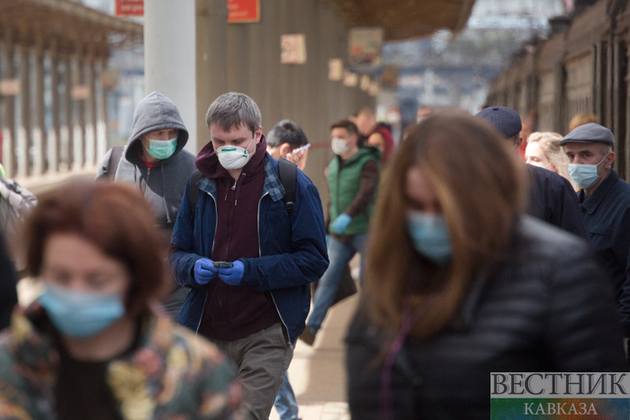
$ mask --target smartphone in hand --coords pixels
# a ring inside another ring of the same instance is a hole
[[[218,261],[214,261],[213,264],[215,267],[220,268],[231,268],[233,267],[233,263],[232,262]]]

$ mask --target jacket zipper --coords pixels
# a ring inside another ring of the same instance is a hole
[[[196,334],[198,334],[198,331],[203,318],[204,313],[208,295],[208,290],[206,287],[206,294],[205,292],[204,302],[196,330]],[[210,196],[214,204],[215,208],[215,236],[218,225],[218,208],[216,200],[210,193],[205,193],[209,196]],[[213,245],[211,251],[211,256],[214,249],[214,247],[216,242],[213,239]]]
[[[338,167],[337,180],[337,200],[336,204],[337,216],[341,214],[339,209],[340,201],[340,191],[341,187],[340,186],[341,172],[343,163],[341,162],[340,162]],[[333,220],[331,220],[332,224]]]
[[[143,196],[146,192],[147,187],[148,189],[149,177],[150,179],[151,168],[148,168],[147,166],[147,175],[145,183],[144,191],[143,192]]]
[[[259,257],[263,256],[262,255],[261,251],[260,228],[260,208],[262,200],[266,195],[269,195],[269,192],[264,193],[260,199],[258,205],[257,224],[258,230],[257,228],[259,247]],[[278,308],[274,297],[272,291],[269,291],[273,303],[277,313],[286,332],[289,339],[288,345],[292,348],[292,345],[290,341],[290,336],[288,330],[288,328],[285,323],[282,317]]]
[[[230,215],[233,210],[232,210],[231,206],[228,206],[228,237],[227,246],[225,252],[225,256],[222,260],[227,260],[231,239],[231,228],[232,224],[230,219]],[[235,191],[236,190],[238,179],[236,179],[232,187],[229,188],[233,191]],[[227,189],[225,195],[225,200],[223,201],[227,201],[228,197],[228,191]],[[217,221],[218,219],[218,211],[217,213]]]

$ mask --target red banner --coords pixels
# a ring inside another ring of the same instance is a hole
[[[228,23],[239,23],[260,22],[260,0],[228,0],[228,9],[229,13],[228,18]]]
[[[115,16],[124,17],[134,16],[135,17],[140,17],[144,16],[144,0],[116,0],[115,12]]]

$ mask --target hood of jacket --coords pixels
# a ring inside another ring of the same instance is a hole
[[[177,147],[173,155],[163,161],[168,161],[178,154],[184,147],[188,141],[189,135],[178,110],[176,106],[170,99],[158,92],[154,91],[143,99],[139,103],[134,112],[132,127],[130,136],[128,140],[125,158],[132,163],[140,163],[138,151],[143,147],[139,139],[145,134],[156,130],[169,129],[179,129]]]
[[[225,177],[231,178],[228,171],[222,167],[214,150],[212,142],[210,140],[201,150],[197,156],[195,162],[197,168],[206,178],[215,179]],[[265,158],[267,146],[265,137],[263,134],[260,141],[256,146],[256,151],[251,158],[243,168],[243,172],[247,172],[256,166],[261,165]]]

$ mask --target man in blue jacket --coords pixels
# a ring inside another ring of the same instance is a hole
[[[260,110],[255,102],[245,94],[227,93],[216,99],[207,111],[206,120],[212,140],[200,151],[195,163],[202,176],[197,185],[199,192],[194,211],[190,208],[190,184],[186,189],[173,231],[171,262],[177,282],[191,290],[179,314],[179,322],[216,343],[238,365],[239,379],[244,389],[243,398],[252,416],[257,419],[268,419],[276,394],[292,358],[295,341],[304,329],[310,303],[309,284],[322,276],[328,265],[323,210],[317,189],[301,170],[297,172],[296,200],[290,214],[283,200],[285,189],[278,176],[278,162],[266,153],[266,140],[262,133]]]

